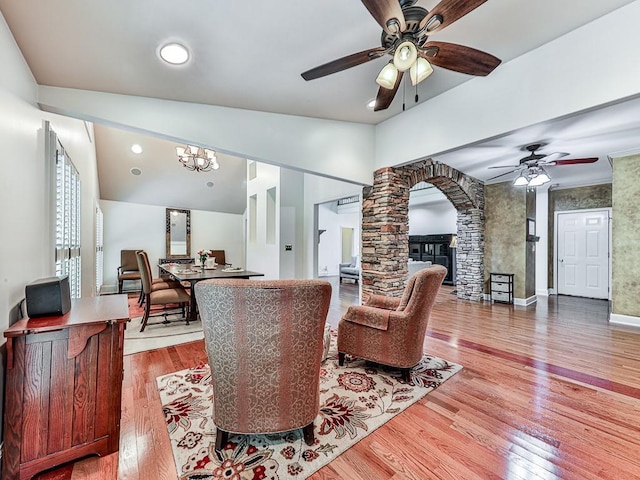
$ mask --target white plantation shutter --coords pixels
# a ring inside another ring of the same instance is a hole
[[[99,206],[96,209],[96,220],[95,218],[96,230],[95,246],[96,270],[96,294],[99,296],[103,282],[104,261],[103,256],[103,214]]]
[[[79,298],[81,294],[80,220],[80,182],[79,175],[75,167],[65,152],[63,147],[58,143],[56,151],[56,246],[55,251],[56,275],[68,275],[72,298]]]

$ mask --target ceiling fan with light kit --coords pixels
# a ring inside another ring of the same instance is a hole
[[[412,84],[416,85],[429,76],[433,71],[432,65],[470,75],[485,76],[492,72],[502,61],[490,54],[465,46],[446,42],[428,41],[429,36],[443,29],[483,4],[487,0],[442,0],[430,11],[415,5],[418,0],[361,0],[364,5],[383,30],[381,38],[381,46],[349,55],[324,64],[302,73],[302,77],[307,81],[333,74],[387,55],[393,56],[388,64],[383,67],[375,81],[380,85],[373,109],[377,111],[387,109],[395,96],[404,74],[408,69]]]
[[[551,180],[544,167],[595,163],[599,157],[560,159],[569,155],[569,153],[563,152],[556,152],[545,154],[536,152],[547,145],[543,143],[537,143],[524,146],[522,150],[530,152],[528,155],[520,159],[518,165],[506,165],[487,167],[491,169],[502,168],[509,168],[512,170],[488,179],[488,181],[518,172],[518,177],[514,180],[513,184],[517,186],[529,186],[533,187],[543,185]]]

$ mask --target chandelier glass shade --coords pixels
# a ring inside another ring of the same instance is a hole
[[[207,172],[211,170],[217,170],[219,167],[215,152],[212,150],[191,145],[187,145],[186,147],[177,146],[176,151],[179,162],[186,168],[191,171],[203,172]]]

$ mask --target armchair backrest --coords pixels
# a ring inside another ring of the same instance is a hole
[[[121,259],[120,268],[121,272],[134,271],[138,271],[138,265],[136,255],[137,250],[121,250]]]
[[[140,250],[136,252],[137,268],[140,272],[143,294],[151,294],[152,275],[147,253],[144,251]]]
[[[213,420],[217,427],[228,432],[243,433],[263,433],[287,431],[308,425],[317,415],[319,407],[319,372],[323,348],[323,333],[331,295],[331,284],[318,280],[287,280],[267,281],[222,279],[202,281],[196,284],[195,293],[204,331],[206,348],[211,369],[214,403]]]
[[[435,265],[418,271],[408,280],[405,292],[408,296],[404,310],[407,315],[425,318],[425,324],[428,319],[439,290],[442,283],[447,273],[447,269],[440,265]],[[402,299],[400,305],[402,307]]]

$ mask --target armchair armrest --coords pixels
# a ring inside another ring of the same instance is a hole
[[[348,309],[343,318],[346,321],[366,326],[380,330],[388,330],[390,312],[391,311],[368,306],[355,306],[351,305]]]
[[[379,295],[372,294],[368,298],[365,305],[367,306],[389,310],[396,310],[400,303],[401,299],[396,297],[390,297]]]

